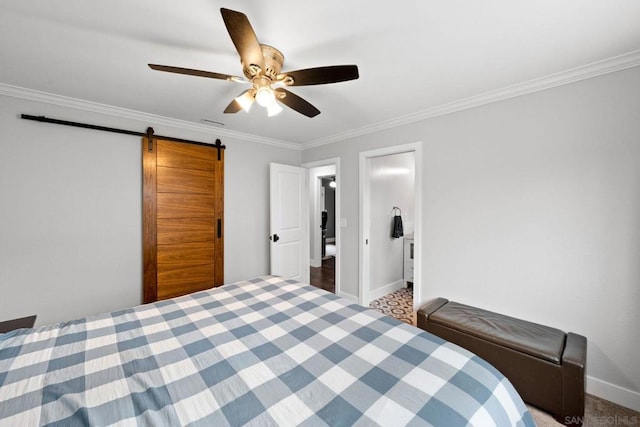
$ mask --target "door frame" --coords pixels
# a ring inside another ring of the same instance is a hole
[[[414,204],[415,208],[414,217],[414,233],[415,237],[414,250],[414,291],[413,302],[414,310],[418,310],[421,299],[421,288],[422,282],[421,278],[422,228],[422,141],[359,152],[359,237],[360,241],[359,262],[359,304],[368,307],[369,303],[370,265],[370,257],[368,241],[368,231],[370,227],[370,211],[369,207],[370,197],[370,185],[368,160],[378,157],[410,152],[414,152],[415,172]]]
[[[334,157],[312,162],[305,163],[300,166],[307,169],[308,182],[313,182],[312,177],[312,169],[327,166],[335,166],[335,178],[337,186],[335,190],[335,237],[336,241],[335,274],[335,294],[341,296],[340,274],[341,270],[341,244],[342,240],[341,235],[341,192],[340,157]],[[315,233],[314,237],[321,240],[321,233],[319,227],[313,227],[313,224],[321,224],[321,213],[312,211],[312,207],[317,204],[317,200],[312,200],[313,193],[309,191],[309,200],[310,212],[314,212],[315,218],[310,227],[310,233]],[[311,258],[310,254],[307,255]],[[313,183],[315,186],[317,183]]]

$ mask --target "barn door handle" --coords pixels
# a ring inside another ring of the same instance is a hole
[[[277,242],[280,238],[277,234],[272,235],[274,236],[270,236],[270,240],[273,240],[273,242]]]

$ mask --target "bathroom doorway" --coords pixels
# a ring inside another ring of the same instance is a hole
[[[421,199],[421,143],[415,143],[389,147],[360,153],[360,237],[361,241],[360,260],[360,305],[368,306],[373,301],[404,288],[411,288],[414,311],[416,302],[420,300],[420,265],[421,241],[420,236],[422,212]],[[394,236],[395,216],[400,216],[403,223],[403,233],[399,236]],[[408,266],[407,257],[411,262]]]

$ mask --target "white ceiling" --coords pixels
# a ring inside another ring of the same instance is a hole
[[[308,144],[399,120],[452,103],[623,55],[640,57],[640,0],[447,0],[416,0],[391,2],[355,0],[328,0],[312,2],[289,0],[263,1],[165,0],[24,0],[0,2],[0,85],[29,89],[200,124],[203,118],[224,123],[222,130],[266,137],[277,141]],[[229,101],[246,88],[237,83],[152,71],[146,63],[155,63],[242,76],[240,61],[220,15],[220,6],[246,13],[260,42],[278,47],[285,55],[284,71],[326,65],[357,64],[361,75],[358,80],[329,85],[291,88],[323,113],[310,119],[286,108],[279,116],[268,118],[264,109],[255,106],[250,113],[222,114]]]

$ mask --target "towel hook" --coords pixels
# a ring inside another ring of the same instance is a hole
[[[395,206],[392,209],[392,214],[397,215],[400,215],[401,217],[401,209],[399,207]],[[396,209],[399,213],[397,214],[396,213]]]

